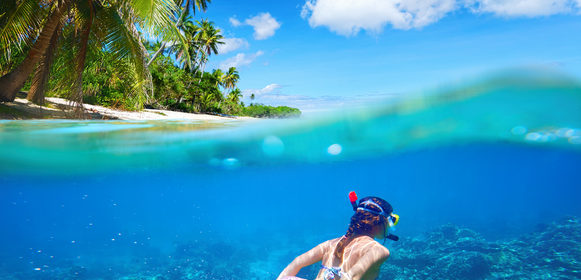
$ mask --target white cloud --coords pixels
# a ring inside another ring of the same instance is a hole
[[[257,40],[262,40],[270,37],[274,35],[276,30],[280,27],[280,23],[276,21],[276,19],[271,16],[270,13],[263,13],[248,19],[244,22],[254,28],[254,38]]]
[[[535,17],[536,16],[545,16],[563,13],[569,13],[574,11],[576,5],[578,9],[581,5],[580,0],[575,3],[571,0],[490,0],[477,0],[479,1],[472,0],[467,3],[473,2],[472,11],[477,12],[492,13],[497,15],[510,17],[519,16]]]
[[[219,68],[224,70],[229,68],[232,67],[239,67],[251,64],[254,60],[265,53],[262,51],[258,51],[258,52],[251,54],[239,53],[235,56],[228,59],[220,63]]]
[[[232,17],[229,19],[231,24],[235,27],[243,25],[248,25],[253,27],[254,31],[254,38],[257,40],[263,40],[268,38],[274,35],[276,30],[280,28],[281,24],[273,17],[268,13],[262,13],[258,15],[247,19],[243,23],[236,19]]]
[[[255,97],[259,97],[266,94],[275,93],[279,93],[282,86],[278,84],[273,83],[268,85],[261,89],[252,89],[244,90],[245,95],[244,96],[250,97],[251,93],[255,95]]]
[[[507,16],[511,17],[524,16],[530,17],[551,15],[562,13],[581,13],[581,0],[396,0],[392,1],[380,0],[307,0],[303,6],[301,16],[308,21],[311,27],[323,26],[340,35],[349,36],[355,35],[362,30],[373,33],[380,33],[385,25],[389,24],[396,29],[403,29],[420,28],[436,22],[448,14],[464,7],[475,13],[490,13],[500,16]]]
[[[229,20],[232,26],[237,27],[243,24],[240,21],[233,17],[232,17],[230,18],[229,19]]]
[[[249,43],[245,40],[240,38],[224,38],[223,40],[224,44],[220,45],[219,44],[218,53],[221,54],[225,54],[236,50],[242,48],[247,48],[249,47]]]
[[[447,13],[455,9],[456,5],[455,0],[418,0],[414,1],[410,0],[391,1],[379,0],[309,0],[304,4],[301,16],[308,19],[309,24],[313,27],[326,26],[332,31],[342,35],[349,36],[357,34],[361,30],[376,33],[380,32],[387,23],[391,24],[394,28],[401,29],[420,28],[436,21],[443,17]]]

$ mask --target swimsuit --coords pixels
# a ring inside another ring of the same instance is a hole
[[[329,267],[322,265],[320,266],[325,270],[323,276],[325,280],[340,280],[338,279],[347,280],[352,280],[351,276],[347,273],[341,272],[341,268],[339,267]]]

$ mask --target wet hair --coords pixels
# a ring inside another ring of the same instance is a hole
[[[387,218],[383,216],[375,214],[362,210],[356,210],[355,214],[351,218],[350,224],[346,233],[339,241],[336,246],[333,254],[342,262],[343,260],[343,255],[345,247],[356,237],[363,235],[369,234],[373,228],[375,226],[387,223]],[[384,211],[388,215],[393,212],[392,206],[386,201],[378,197],[365,197],[360,200],[358,206],[364,208],[378,212]],[[372,204],[364,204],[368,199],[374,202],[382,208],[381,210],[376,206]]]

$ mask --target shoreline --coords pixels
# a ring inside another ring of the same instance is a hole
[[[243,121],[252,120],[256,120],[256,118],[241,116],[222,116],[206,114],[187,113],[175,111],[154,109],[146,109],[137,112],[118,110],[96,105],[83,104],[85,112],[81,118],[74,111],[74,102],[61,98],[51,97],[47,97],[44,106],[34,104],[23,98],[16,98],[14,102],[10,102],[0,103],[0,119],[9,120],[44,119],[82,119],[105,120],[181,120],[204,121],[213,121],[238,120]]]

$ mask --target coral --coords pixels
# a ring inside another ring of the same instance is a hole
[[[379,280],[396,279],[574,279],[581,279],[581,225],[578,218],[570,217],[550,224],[540,225],[535,232],[524,235],[517,239],[489,241],[473,230],[449,224],[438,227],[423,236],[411,237],[403,237],[390,248],[391,256],[381,268]],[[195,242],[179,244],[169,258],[156,251],[147,249],[139,254],[133,254],[129,258],[119,257],[119,263],[113,266],[116,261],[107,258],[104,262],[87,262],[82,266],[73,259],[56,260],[48,266],[42,266],[40,270],[24,270],[10,267],[5,261],[0,261],[0,279],[112,279],[135,280],[167,280],[171,279],[184,280],[196,279],[203,280],[274,279],[286,263],[281,264],[294,257],[286,247],[251,248],[242,244],[232,244],[221,242]],[[319,263],[301,270],[300,276],[312,280],[320,269]],[[40,259],[34,263],[43,263]]]
[[[458,227],[454,225],[445,225],[435,229],[424,237],[404,238],[393,246],[390,259],[382,267],[379,279],[533,279],[581,279],[581,225],[578,218],[571,217],[548,225],[543,225],[538,232],[525,235],[515,240],[488,242],[479,234],[469,229]]]

